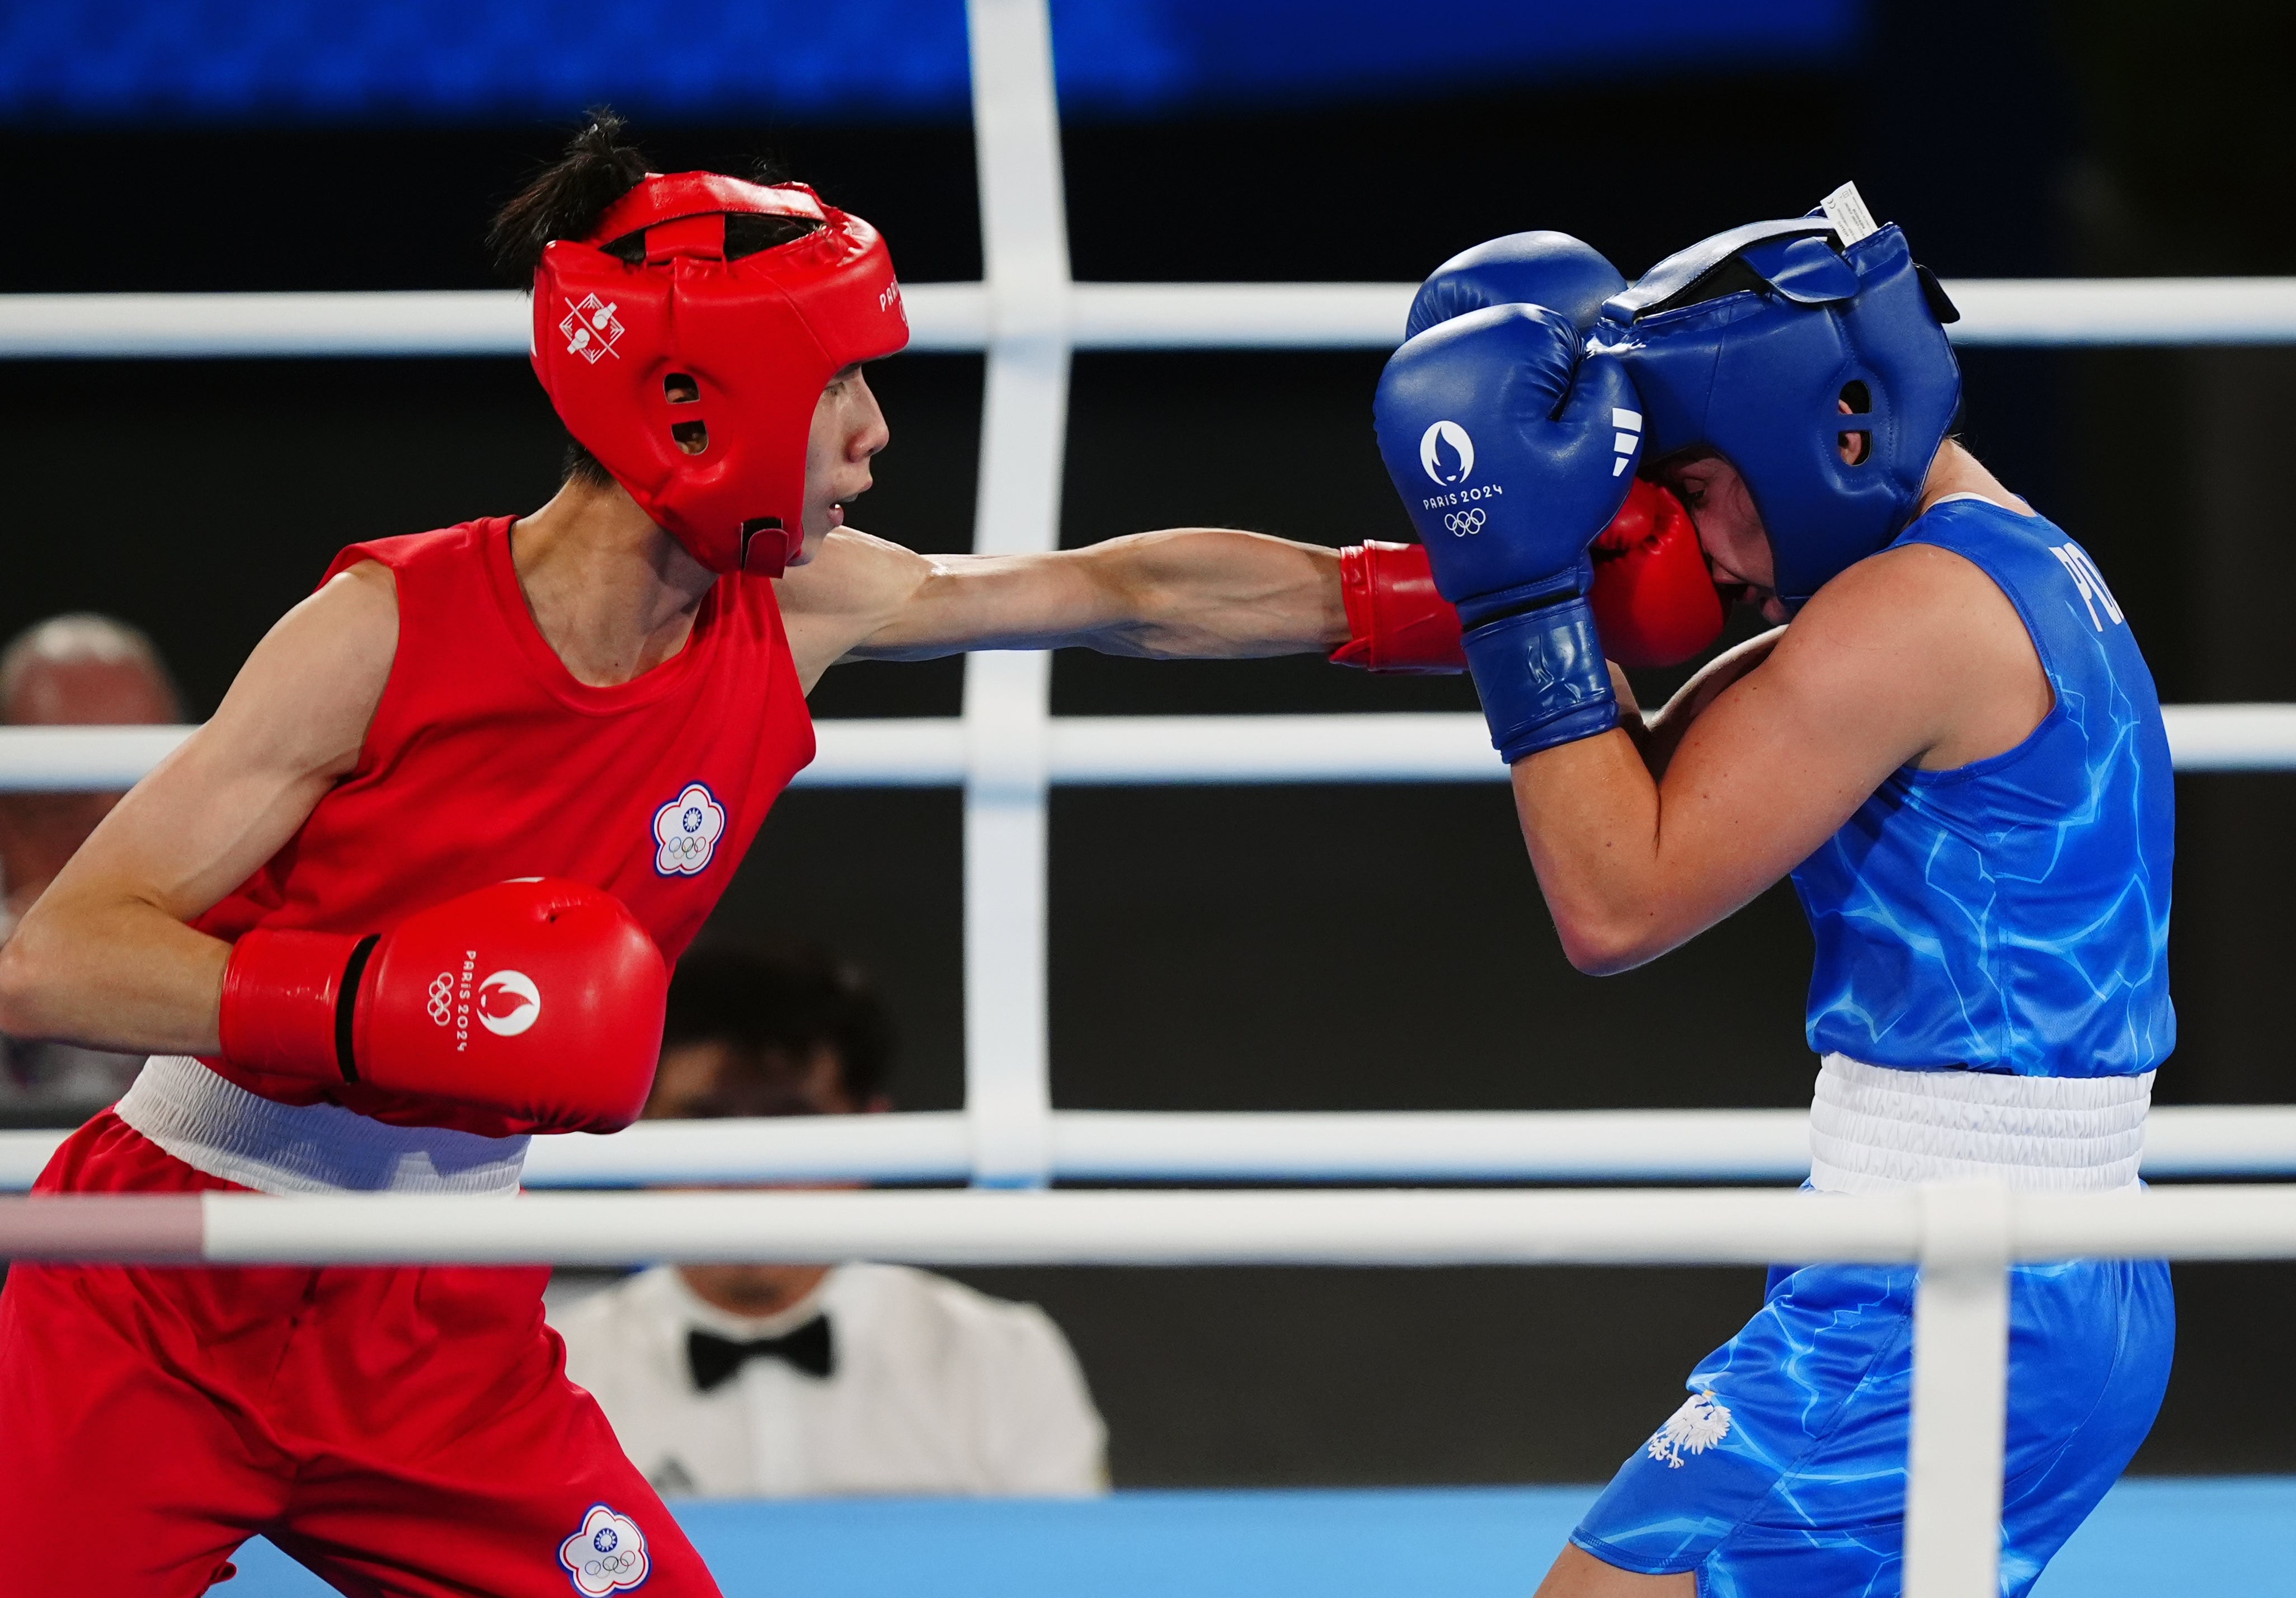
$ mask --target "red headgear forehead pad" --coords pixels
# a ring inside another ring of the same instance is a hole
[[[898,283],[882,240],[866,222],[824,205],[803,184],[762,185],[701,172],[650,176],[610,209],[586,241],[550,242],[535,275],[532,365],[567,429],[660,525],[711,570],[777,576],[802,543],[806,450],[816,404],[838,370],[904,348],[909,333]],[[819,224],[802,237],[731,261],[725,259],[725,217],[730,214],[773,215]],[[632,266],[601,247],[643,231],[644,258]]]
[[[767,186],[711,172],[690,172],[651,176],[609,208],[585,242],[601,246],[659,223],[709,213],[770,215],[826,223],[827,212],[810,188],[801,184]]]

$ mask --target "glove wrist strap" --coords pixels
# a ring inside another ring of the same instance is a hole
[[[1589,603],[1575,594],[1543,608],[1505,616],[1467,631],[1464,642],[1468,660],[1496,748],[1509,765],[1529,753],[1605,733],[1617,725],[1617,705]]]
[[[1464,669],[1458,614],[1435,588],[1423,545],[1371,542],[1341,550],[1341,593],[1351,637],[1329,657],[1332,663],[1383,674],[1450,675]]]
[[[1517,612],[1532,611],[1585,594],[1592,588],[1594,570],[1591,555],[1582,553],[1578,560],[1563,571],[1544,578],[1460,601],[1458,608],[1463,626],[1471,628],[1496,623]]]
[[[338,1045],[354,984],[346,969],[371,940],[335,933],[258,928],[242,936],[235,945],[225,973],[219,1023],[224,1059],[234,1064],[310,1080],[335,1082],[354,1078]]]

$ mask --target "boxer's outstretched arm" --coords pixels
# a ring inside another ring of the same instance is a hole
[[[1341,591],[1339,551],[1247,532],[1194,528],[1134,535],[1074,551],[1015,556],[922,555],[849,529],[833,532],[813,560],[781,578],[780,592],[801,676],[808,685],[839,659],[922,659],[975,649],[1086,646],[1111,653],[1171,658],[1250,657],[1331,650],[1350,635]]]
[[[217,1053],[219,1002],[231,946],[184,925],[242,883],[287,842],[332,783],[351,771],[395,658],[398,626],[395,586],[387,569],[368,562],[342,574],[288,613],[254,650],[214,717],[119,802],[30,910],[0,954],[0,1031],[128,1052]]]
[[[1629,969],[1670,949],[1741,907],[1809,856],[1900,766],[1957,766],[2014,747],[2047,715],[2051,692],[2029,636],[2006,597],[1974,564],[1932,546],[1913,545],[1869,559],[1829,584],[1776,639],[1761,662],[1728,684],[1687,725],[1658,777],[1620,732],[1527,755],[1512,768],[1516,804],[1530,856],[1567,955],[1581,970],[1601,973]]]

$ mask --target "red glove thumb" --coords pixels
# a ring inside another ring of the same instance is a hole
[[[1590,601],[1605,655],[1630,669],[1682,664],[1709,648],[1722,632],[1726,615],[1690,517],[1672,494],[1646,481],[1636,480],[1617,516],[1590,546],[1595,570]]]

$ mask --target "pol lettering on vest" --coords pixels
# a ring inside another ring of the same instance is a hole
[[[2076,544],[2070,542],[2049,550],[2070,575],[2097,632],[2104,631],[2104,621],[2098,617],[2097,606],[2101,602],[2106,614],[2113,624],[2124,625],[2124,617],[2095,561]]]

